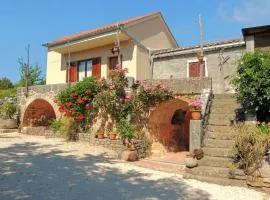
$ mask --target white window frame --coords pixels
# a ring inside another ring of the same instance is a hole
[[[187,78],[189,78],[189,64],[193,62],[198,62],[200,61],[196,58],[197,59],[187,60]],[[205,63],[205,77],[208,77],[208,73],[207,62],[207,58],[205,57],[204,56],[203,60]]]

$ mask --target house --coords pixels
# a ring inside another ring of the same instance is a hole
[[[204,51],[203,72],[202,77],[211,77],[212,81],[212,88],[214,93],[218,93],[235,92],[230,84],[230,79],[231,75],[235,73],[236,67],[235,62],[242,54],[246,49],[245,42],[243,38],[239,38],[235,39],[227,40],[222,41],[207,43],[203,46]],[[195,46],[157,51],[155,53],[153,56],[153,73],[152,75],[153,79],[176,79],[195,78],[200,76],[200,66],[199,62],[197,58],[197,53],[200,52],[200,44]]]
[[[155,12],[149,14],[112,24],[75,34],[62,37],[53,41],[43,44],[48,48],[47,59],[47,72],[46,83],[51,84],[75,82],[79,81],[86,77],[93,76],[98,78],[103,77],[107,77],[110,70],[115,68],[115,67],[118,62],[118,54],[111,51],[113,47],[119,40],[120,46],[120,61],[123,67],[128,69],[128,76],[138,80],[150,79],[150,53],[155,50],[160,49],[171,49],[178,48],[178,45],[160,12]]]

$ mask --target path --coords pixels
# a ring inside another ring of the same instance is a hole
[[[10,133],[6,134],[0,134],[0,200],[15,199],[48,200],[69,200],[74,199],[78,200],[113,199],[120,200],[151,199],[155,200],[159,199],[164,200],[184,199],[191,200],[221,199],[228,200],[267,199],[265,194],[244,188],[234,187],[227,187],[190,180],[185,180],[179,175],[171,174],[138,167],[133,165],[112,159],[115,156],[113,152],[102,148],[90,147],[86,142],[68,143],[58,138],[47,138],[40,136],[29,136],[16,133]]]

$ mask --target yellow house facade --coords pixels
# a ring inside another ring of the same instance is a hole
[[[119,60],[118,57],[118,53],[112,52],[112,48],[118,43],[120,48],[119,56],[122,67],[128,69],[128,73],[127,76],[132,77],[137,80],[145,80],[150,78],[151,74],[151,52],[161,49],[173,49],[179,47],[160,12],[155,12],[146,15],[127,20],[101,27],[91,30],[63,37],[43,45],[48,48],[47,59],[47,67],[46,84],[54,84],[81,81],[84,77],[94,76],[98,78],[102,77],[107,78],[109,71],[110,70],[114,69]]]

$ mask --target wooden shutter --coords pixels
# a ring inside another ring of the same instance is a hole
[[[200,67],[199,62],[192,62],[190,63],[189,64],[189,77],[199,77],[200,75]],[[203,64],[203,78],[205,75],[205,61]]]
[[[93,61],[92,66],[92,76],[98,78],[98,79],[101,78],[101,58],[96,58],[91,61]]]
[[[69,70],[67,65],[66,76],[66,81],[68,84],[68,82],[72,83],[73,82],[77,82],[78,78],[78,72],[77,67],[75,63],[71,63],[70,65],[70,69]]]

